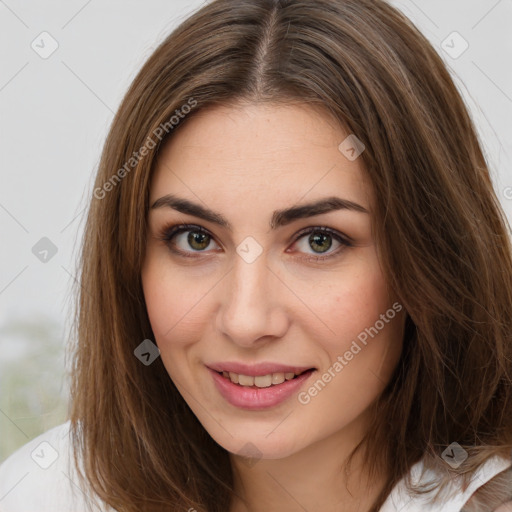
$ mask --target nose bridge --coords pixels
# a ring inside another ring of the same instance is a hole
[[[276,302],[275,278],[267,265],[265,254],[261,254],[255,261],[249,262],[238,255],[234,258],[234,269],[226,276],[228,284],[223,291],[224,295],[221,299],[221,306],[218,313],[218,328],[233,341],[238,344],[248,346],[263,336],[280,336],[286,327],[286,319],[278,301]]]
[[[236,258],[232,275],[233,284],[233,288],[238,298],[239,305],[256,306],[260,309],[264,305],[260,301],[264,298],[265,292],[268,285],[268,276],[269,270],[267,266],[267,262],[265,256],[261,256],[254,261],[249,263],[240,257]]]

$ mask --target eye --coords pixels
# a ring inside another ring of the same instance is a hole
[[[194,257],[194,253],[204,252],[210,245],[213,240],[213,236],[206,230],[200,226],[194,225],[176,225],[165,227],[157,238],[165,243],[171,251],[182,256],[189,257]]]
[[[306,260],[317,261],[338,256],[344,248],[353,246],[350,238],[330,228],[317,226],[304,229],[296,235],[292,246],[299,246],[300,252],[305,252],[308,256],[298,258]],[[214,241],[213,236],[204,228],[198,225],[183,224],[164,227],[157,238],[165,243],[173,253],[186,257],[196,257],[198,253],[206,253],[212,242],[219,247]],[[329,251],[333,246],[333,241],[338,250]],[[312,252],[307,251],[312,248]]]
[[[298,246],[301,251],[310,255],[303,259],[315,261],[322,260],[337,256],[342,252],[344,248],[353,246],[349,238],[336,231],[326,227],[312,227],[301,231],[296,237],[293,245]],[[338,250],[329,251],[333,246],[333,240],[335,249],[338,247]],[[308,249],[312,249],[312,252],[308,252]]]

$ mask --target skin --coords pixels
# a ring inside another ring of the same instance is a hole
[[[397,300],[383,278],[373,238],[370,214],[342,209],[309,217],[271,231],[269,225],[273,211],[334,195],[353,201],[372,211],[372,189],[365,178],[361,157],[351,162],[337,148],[347,135],[326,113],[306,105],[243,104],[202,109],[177,130],[161,152],[151,183],[150,205],[169,192],[219,212],[233,225],[233,231],[171,208],[150,209],[148,216],[148,243],[141,275],[148,314],[165,369],[194,413],[213,439],[228,451],[235,471],[235,489],[240,498],[232,502],[231,512],[296,511],[367,511],[382,487],[386,475],[380,475],[367,489],[363,468],[356,457],[347,490],[341,462],[357,444],[368,427],[368,410],[389,380],[401,353],[405,310],[395,315],[364,347],[306,406],[294,396],[277,406],[256,412],[233,407],[219,393],[205,364],[224,361],[252,363],[268,361],[319,369],[304,391],[344,353],[361,332],[372,326]],[[207,247],[187,244],[187,231],[166,244],[160,234],[169,223],[202,225],[212,236]],[[332,246],[308,244],[309,233],[295,242],[294,235],[306,227],[328,227],[353,239],[353,247],[345,247],[331,237]],[[254,238],[264,251],[254,262],[248,264],[235,250],[248,235]],[[250,442],[262,455],[251,465],[242,456]],[[193,256],[189,258],[172,253],[169,244]],[[333,254],[329,260],[310,261],[309,256]]]

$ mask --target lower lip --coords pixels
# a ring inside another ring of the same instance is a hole
[[[284,382],[280,384],[264,388],[260,388],[244,387],[234,383],[229,379],[224,377],[215,371],[208,368],[213,377],[216,386],[222,396],[233,406],[245,409],[254,410],[260,410],[275,406],[281,403],[299,391],[304,382],[313,374],[315,370],[309,370],[295,378]]]

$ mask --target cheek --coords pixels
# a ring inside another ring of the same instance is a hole
[[[200,329],[207,314],[205,308],[207,301],[203,300],[208,292],[208,286],[205,280],[195,279],[181,272],[173,271],[156,257],[146,263],[142,272],[142,282],[148,315],[157,344],[162,352],[187,345],[194,337],[194,333]]]
[[[330,410],[330,415],[324,428],[329,432],[341,428],[363,413],[382,392],[388,383],[400,357],[402,349],[403,330],[405,311],[398,302],[391,302],[384,284],[378,277],[376,281],[367,281],[368,288],[358,288],[358,301],[348,302],[354,293],[338,294],[332,302],[330,327],[335,333],[317,340],[325,351],[326,357],[325,363],[316,381],[299,396],[300,403],[310,407],[310,417],[316,417]],[[315,435],[315,425],[313,421],[309,435]]]
[[[329,402],[338,404],[348,413],[357,414],[378,396],[388,382],[399,359],[402,348],[404,310],[390,293],[376,256],[372,253],[365,258],[360,258],[337,274],[332,274],[329,283],[321,279],[311,298],[311,307],[317,312],[321,320],[310,328],[310,336],[325,350],[324,375],[316,388],[311,390],[311,394],[320,393],[324,386],[330,390],[322,393],[316,405],[320,407],[328,407]],[[320,335],[318,327],[323,325]]]
[[[329,353],[337,355],[349,349],[351,342],[360,336],[363,340],[366,332],[378,322],[378,330],[390,333],[392,321],[381,325],[381,315],[385,315],[392,307],[393,301],[373,250],[369,250],[364,256],[353,260],[345,266],[333,272],[319,273],[315,276],[314,285],[309,281],[304,281],[304,286],[299,289],[295,283],[295,289],[300,297],[304,297],[304,301],[316,318],[315,322],[310,324],[317,334],[321,332],[325,347]],[[396,310],[390,310],[387,320],[396,316]]]
[[[154,340],[160,351],[160,357],[168,374],[180,391],[181,395],[186,397],[186,389],[190,386],[182,387],[184,375],[189,364],[190,350],[201,336],[208,313],[205,309],[206,303],[203,299],[208,290],[204,290],[200,280],[196,281],[196,286],[190,286],[190,279],[186,278],[182,273],[165,269],[168,265],[153,261],[144,268],[142,275],[142,280],[147,312],[155,339]]]

